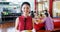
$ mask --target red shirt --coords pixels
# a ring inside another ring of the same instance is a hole
[[[18,26],[18,30],[22,31],[23,30],[32,30],[33,27],[32,18],[33,17],[27,16],[26,21],[24,16],[19,16],[19,21]]]
[[[34,23],[34,26],[35,30],[39,30],[43,28],[44,27],[44,23],[40,23],[38,24]],[[40,18],[40,20],[43,20],[43,18]]]

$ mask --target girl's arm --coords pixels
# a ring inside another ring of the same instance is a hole
[[[15,31],[17,32],[18,31],[17,28],[19,20],[19,18],[17,18],[15,22]]]
[[[36,31],[34,27],[34,19],[32,18],[33,27],[32,32],[35,32]]]

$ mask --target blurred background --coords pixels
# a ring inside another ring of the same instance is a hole
[[[47,10],[50,15],[53,19],[54,20],[54,24],[55,26],[54,27],[58,29],[59,27],[60,29],[60,0],[0,0],[0,32],[15,32],[15,27],[14,29],[15,23],[15,21],[18,16],[22,16],[21,15],[20,7],[23,2],[29,2],[31,5],[31,11],[36,11],[37,14],[38,12],[38,15],[43,14],[44,14],[44,11]]]

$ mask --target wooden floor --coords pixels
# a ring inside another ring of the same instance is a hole
[[[15,25],[15,23],[11,22],[7,22],[9,23],[0,24],[0,29],[2,29],[2,32],[7,32],[7,28],[12,27],[16,26]]]
[[[15,26],[15,23],[11,22],[7,22],[9,23],[0,24],[0,28],[6,28],[10,27]]]

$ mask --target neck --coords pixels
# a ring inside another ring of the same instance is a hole
[[[29,15],[24,13],[23,16],[26,17]]]

